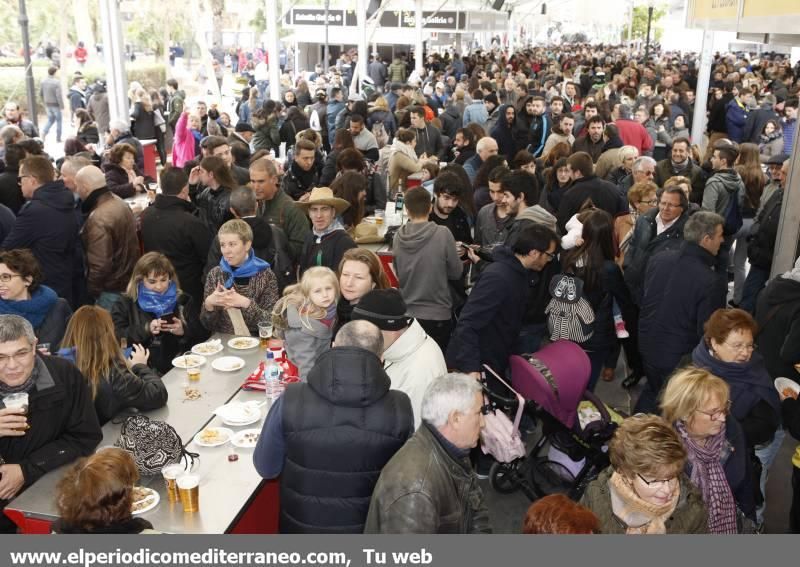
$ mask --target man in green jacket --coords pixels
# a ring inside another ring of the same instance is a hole
[[[249,167],[250,181],[250,187],[255,191],[258,204],[258,216],[263,216],[272,225],[280,227],[288,238],[293,261],[297,261],[302,250],[306,236],[310,231],[308,219],[289,196],[279,189],[277,168],[271,159],[264,157],[253,162]]]

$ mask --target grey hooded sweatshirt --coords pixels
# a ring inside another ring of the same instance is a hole
[[[462,276],[463,267],[458,255],[454,238],[449,230],[432,222],[408,223],[399,229],[395,235],[393,245],[395,270],[400,284],[400,292],[407,305],[408,313],[417,319],[441,321],[450,319],[451,315],[452,301],[448,284],[449,279],[457,280]]]

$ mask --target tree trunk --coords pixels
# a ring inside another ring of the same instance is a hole
[[[212,16],[212,43],[221,48],[222,46],[222,30],[224,26],[224,17],[225,7],[224,0],[210,0],[210,5]]]

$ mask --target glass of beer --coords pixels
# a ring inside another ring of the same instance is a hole
[[[192,474],[185,474],[177,477],[176,482],[180,499],[184,512],[195,512],[199,511],[199,476]]]
[[[386,216],[385,210],[381,209],[376,209],[374,214],[375,218],[375,223],[379,226],[383,225],[385,220],[385,214]]]
[[[262,321],[258,323],[258,327],[260,342],[260,349],[266,349],[268,345],[269,341],[272,337],[273,331],[273,325],[271,321]]]
[[[200,380],[201,372],[199,367],[188,367],[187,370],[187,375],[189,382],[197,382]]]
[[[3,402],[6,408],[14,410],[17,413],[27,416],[29,399],[28,397],[28,393],[23,392],[9,394],[3,397]],[[17,431],[27,431],[30,427],[30,425],[26,423],[23,427],[14,429]]]
[[[177,479],[184,471],[184,467],[179,464],[171,464],[162,468],[162,474],[164,478],[169,502],[179,502],[179,494],[177,484]]]

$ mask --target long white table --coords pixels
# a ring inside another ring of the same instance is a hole
[[[200,510],[196,513],[184,513],[180,503],[169,503],[162,476],[142,477],[140,484],[156,490],[162,498],[157,507],[141,516],[151,522],[157,530],[173,533],[224,533],[233,531],[253,499],[257,499],[264,483],[252,464],[252,449],[235,448],[230,442],[218,447],[199,447],[192,441],[195,434],[208,426],[225,426],[235,431],[261,427],[269,408],[268,404],[261,408],[261,418],[258,422],[242,427],[223,425],[222,420],[212,413],[215,408],[231,401],[265,401],[264,392],[240,390],[242,383],[263,358],[265,352],[257,347],[250,350],[233,350],[226,343],[233,336],[217,334],[214,338],[221,339],[225,348],[215,356],[207,356],[207,363],[201,367],[201,379],[189,386],[201,390],[202,398],[191,401],[186,399],[185,389],[189,384],[185,370],[174,368],[163,377],[169,396],[167,406],[144,414],[154,420],[166,421],[175,428],[189,451],[200,454],[195,470],[200,477]],[[47,531],[49,524],[58,518],[56,506],[56,485],[66,471],[66,466],[47,474],[7,505],[6,511],[25,533],[41,533]],[[237,372],[221,372],[211,368],[211,361],[222,356],[237,356],[245,360],[245,366]],[[98,447],[112,446],[119,436],[121,425],[110,422],[103,427],[103,439]],[[251,521],[247,531],[274,531],[274,518],[263,518],[263,525],[254,527]],[[227,456],[235,450],[239,459],[231,462]],[[265,498],[260,498],[262,509]]]

